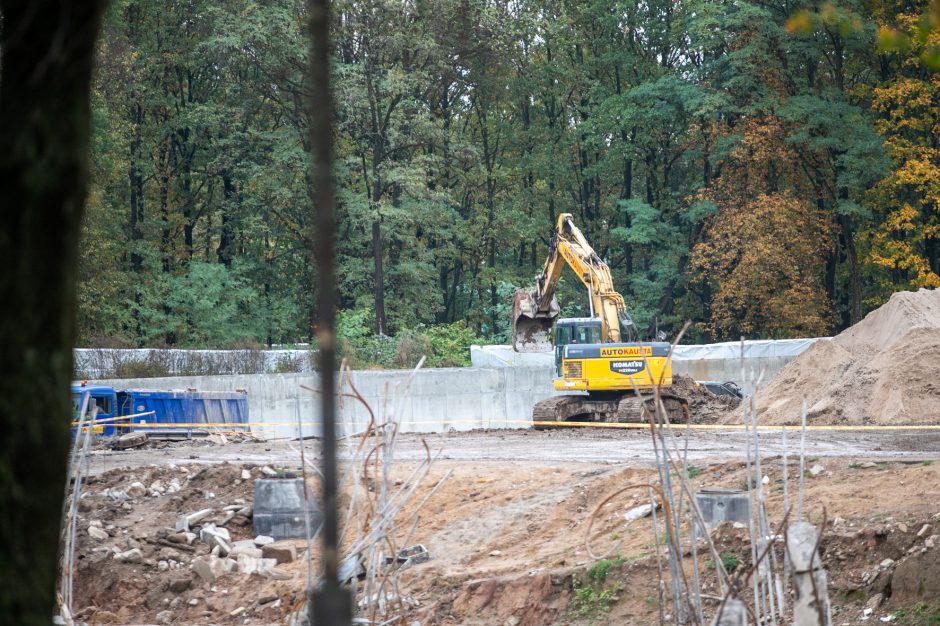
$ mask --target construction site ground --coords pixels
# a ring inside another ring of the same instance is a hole
[[[624,513],[648,501],[644,488],[620,495],[602,507],[593,522],[588,552],[586,533],[596,508],[606,497],[624,486],[657,480],[649,431],[592,429],[514,430],[398,436],[393,477],[406,477],[427,448],[440,455],[420,489],[427,492],[447,471],[452,474],[424,506],[410,542],[426,545],[431,558],[401,573],[404,624],[527,626],[557,624],[659,624],[661,602],[657,553],[664,549],[647,516],[627,524]],[[217,521],[226,506],[251,503],[253,482],[263,467],[300,469],[299,441],[219,442],[150,443],[146,448],[128,451],[94,450],[88,457],[89,478],[79,511],[75,608],[78,619],[93,624],[281,624],[303,595],[307,565],[302,557],[279,565],[277,577],[231,572],[208,582],[191,570],[195,559],[208,557],[209,547],[197,539],[190,546],[168,540],[180,515],[211,507]],[[811,522],[826,525],[821,546],[834,600],[834,624],[868,624],[889,619],[896,624],[929,624],[940,612],[940,471],[940,433],[932,431],[813,431],[806,433],[805,512]],[[741,431],[679,430],[695,487],[745,487],[746,436]],[[761,446],[771,524],[783,517],[782,437],[779,432],[761,431]],[[724,524],[713,535],[722,560],[741,574],[751,561],[747,530]],[[799,432],[788,432],[788,487],[791,504],[797,495]],[[718,595],[712,558],[697,554],[705,598]],[[254,538],[250,520],[238,516],[227,524],[233,541]],[[123,561],[113,555],[137,548],[141,554]],[[318,442],[306,441],[305,452],[316,459]],[[146,486],[146,495],[129,488],[134,482]],[[688,553],[686,570],[694,568]]]

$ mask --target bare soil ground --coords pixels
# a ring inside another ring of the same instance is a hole
[[[425,506],[411,543],[424,543],[432,558],[402,573],[403,591],[414,602],[403,623],[429,625],[653,624],[659,621],[658,537],[648,517],[626,524],[622,513],[644,501],[639,491],[619,496],[598,512],[590,539],[585,536],[593,512],[604,498],[625,485],[656,480],[648,432],[593,430],[572,431],[498,431],[426,436],[429,447],[445,449],[422,490],[452,469],[453,474]],[[300,599],[306,582],[306,563],[301,559],[277,567],[290,577],[284,580],[232,572],[206,583],[190,569],[194,559],[208,556],[209,548],[197,538],[191,546],[169,542],[178,515],[210,507],[216,512],[205,521],[222,521],[224,506],[252,502],[252,480],[242,480],[243,469],[258,479],[262,464],[298,468],[297,441],[229,444],[179,444],[121,453],[100,451],[91,460],[93,475],[80,508],[76,591],[78,618],[92,624],[279,624]],[[825,469],[806,481],[806,511],[811,522],[826,524],[822,548],[835,600],[835,624],[867,624],[892,614],[900,624],[925,624],[933,605],[940,602],[940,472],[938,436],[925,433],[813,432],[808,454]],[[732,432],[691,431],[688,448],[697,487],[740,487],[744,484],[743,436]],[[772,524],[784,515],[779,433],[764,436],[764,463]],[[750,560],[746,532],[722,525],[715,534],[722,557],[745,571]],[[396,476],[406,476],[422,448],[419,436],[401,436]],[[238,515],[227,524],[233,540],[254,538],[249,519]],[[138,481],[149,488],[155,481],[164,490],[126,499],[112,496]],[[707,593],[716,593],[713,569],[702,554],[698,562]],[[140,562],[118,562],[113,552],[140,548]],[[98,541],[88,534],[88,526],[100,522],[108,537]],[[798,474],[791,457],[789,477],[792,498]],[[587,539],[594,554],[610,553],[602,565],[588,554]],[[863,611],[868,602],[875,605],[866,620]]]
[[[442,458],[475,462],[512,461],[591,463],[624,463],[641,466],[653,466],[655,458],[647,427],[633,429],[574,428],[540,431],[519,429],[399,435],[395,457],[404,461],[424,458],[424,441],[432,450],[443,449]],[[213,464],[223,462],[246,464],[277,464],[289,467],[299,467],[299,444],[295,441],[277,440],[273,441],[232,443],[220,445],[202,441],[150,444],[149,448],[125,451],[95,450],[89,455],[89,469],[93,474],[128,466],[179,464]],[[806,449],[808,454],[817,456],[865,458],[871,460],[921,460],[937,458],[940,453],[940,430],[860,430],[807,430]],[[741,430],[685,430],[679,425],[674,431],[687,445],[688,459],[696,461],[745,457],[748,436]],[[762,449],[767,456],[783,454],[783,431],[766,429],[760,431]],[[790,455],[795,454],[799,445],[799,432],[790,431],[787,436]],[[344,450],[358,445],[358,440],[346,440],[340,444],[340,457],[344,457]],[[319,442],[307,442],[307,453],[315,455]]]

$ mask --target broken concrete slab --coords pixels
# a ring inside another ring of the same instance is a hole
[[[293,562],[296,558],[296,548],[291,542],[276,542],[265,545],[261,548],[261,556],[265,558],[275,559],[277,564],[288,563]]]
[[[188,574],[181,576],[177,576],[170,579],[167,584],[167,589],[172,592],[177,593],[182,593],[191,587],[193,580],[192,576]]]
[[[116,553],[113,557],[115,561],[126,563],[140,563],[143,559],[142,551],[138,548],[133,548],[126,551]]]
[[[246,575],[257,573],[261,574],[263,569],[276,567],[277,563],[276,560],[272,559],[252,557],[244,554],[240,554],[237,559],[238,571]]]
[[[193,526],[198,524],[199,522],[213,514],[214,509],[208,508],[186,515],[181,515],[178,519],[175,527],[177,531],[189,532]]]
[[[195,541],[197,536],[195,533],[189,532],[177,532],[166,535],[167,542],[190,545]]]
[[[631,522],[644,517],[650,516],[653,510],[653,505],[648,503],[646,504],[631,508],[624,513],[624,518],[626,522]]]
[[[215,581],[216,576],[208,561],[202,558],[198,558],[193,561],[191,567],[192,571],[205,581],[211,584]]]
[[[203,524],[199,534],[200,540],[208,544],[212,547],[214,538],[221,538],[227,543],[231,542],[230,532],[225,528],[220,528],[211,523]]]
[[[245,540],[240,540],[232,542],[230,544],[233,550],[244,548],[249,548],[256,549],[257,547],[254,540],[249,539]]]
[[[90,536],[97,541],[102,541],[106,540],[111,536],[102,528],[98,526],[89,526],[88,531],[89,536]]]
[[[262,558],[265,556],[262,550],[253,546],[249,547],[241,546],[239,547],[233,547],[229,553],[229,557],[236,558],[240,555],[244,555],[256,558]]]

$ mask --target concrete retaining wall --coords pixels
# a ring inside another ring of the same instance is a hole
[[[526,364],[498,367],[424,369],[414,373],[402,370],[360,371],[352,373],[352,382],[378,417],[396,416],[403,432],[436,432],[485,428],[519,428],[530,420],[533,403],[556,393],[552,388],[553,367],[542,363],[530,367]],[[193,388],[206,391],[228,391],[243,389],[248,392],[250,418],[257,434],[269,437],[297,437],[298,414],[303,422],[303,435],[318,435],[320,431],[319,394],[301,388],[319,389],[319,377],[312,373],[291,373],[129,379],[101,381],[120,389],[145,389],[164,390]],[[734,381],[747,393],[751,392],[763,370],[765,384],[797,355],[768,355],[745,355],[743,373],[741,358],[708,358],[676,359],[673,365],[674,372],[688,375],[697,380]],[[342,396],[339,408],[339,433],[346,434],[360,432],[369,422],[369,410],[354,398]]]
[[[673,371],[701,381],[734,382],[747,394],[752,393],[763,372],[764,385],[788,363],[817,341],[826,339],[809,338],[805,339],[771,340],[748,340],[744,342],[729,342],[710,344],[676,346],[673,356]],[[471,346],[471,359],[475,367],[498,368],[533,367],[543,368],[550,377],[554,359],[553,352],[535,353],[515,353],[510,346],[488,345],[484,346]]]
[[[352,382],[378,417],[394,415],[399,421],[403,432],[436,432],[485,428],[520,428],[531,418],[533,403],[555,393],[551,383],[551,372],[544,368],[519,367],[494,369],[474,368],[423,369],[412,375],[411,371],[361,371],[352,373]],[[300,414],[303,435],[318,435],[320,431],[319,394],[303,389],[300,385],[319,390],[319,377],[314,374],[255,374],[250,375],[208,376],[108,380],[100,382],[122,389],[145,389],[162,390],[195,388],[207,391],[228,391],[243,389],[248,392],[249,414],[255,433],[267,437],[297,437],[297,421]],[[356,399],[344,395],[340,402],[338,431],[342,434],[359,433],[369,422],[369,410]]]

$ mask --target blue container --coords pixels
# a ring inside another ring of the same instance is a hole
[[[247,397],[247,392],[242,390],[231,392],[208,392],[192,390],[159,391],[145,390],[126,390],[118,391],[106,386],[90,386],[86,383],[72,385],[74,413],[72,418],[77,420],[85,395],[89,394],[89,412],[93,406],[98,406],[97,421],[94,430],[97,435],[109,436],[130,430],[147,430],[156,434],[190,434],[195,430],[219,429],[246,431],[250,430]],[[129,421],[98,423],[103,420],[124,416],[138,416]],[[179,428],[164,426],[169,424],[178,425]]]
[[[134,418],[131,427],[135,430],[148,430],[158,432],[177,432],[176,428],[168,428],[162,425],[171,424],[179,425],[181,431],[190,431],[202,425],[212,428],[221,428],[227,430],[248,430],[248,418],[247,391],[225,392],[204,392],[192,390],[162,391],[128,390],[117,393],[121,415],[134,415],[152,411],[153,414]],[[161,425],[157,427],[147,426],[153,424]]]

